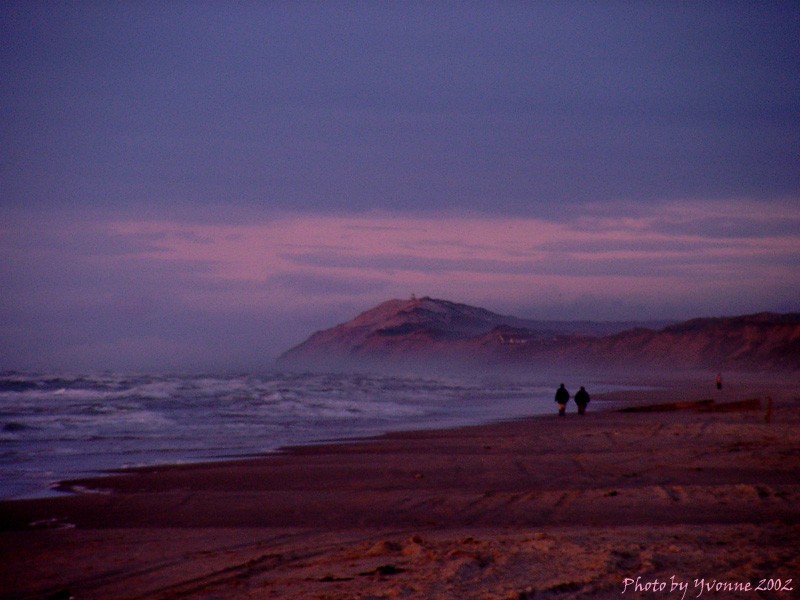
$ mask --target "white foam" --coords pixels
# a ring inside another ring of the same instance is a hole
[[[58,479],[74,478],[125,465],[188,462],[264,452],[286,445],[380,433],[384,431],[471,423],[552,410],[552,391],[534,383],[422,379],[414,377],[315,374],[220,377],[134,376],[105,374],[98,376],[14,376],[12,381],[26,381],[22,386],[9,385],[0,395],[4,421],[24,424],[24,428],[0,434],[4,446],[0,461],[0,471],[14,479],[4,489],[28,489],[30,482]]]

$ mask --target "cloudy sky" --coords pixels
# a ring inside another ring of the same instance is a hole
[[[332,326],[388,298],[427,294],[523,317],[547,319],[670,319],[800,309],[800,8],[797,2],[139,2],[2,2],[0,15],[0,369],[256,370],[316,329]]]

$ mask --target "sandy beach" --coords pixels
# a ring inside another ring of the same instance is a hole
[[[649,403],[687,402],[681,409],[646,412],[602,411],[603,398],[594,399],[585,418],[576,416],[574,403],[566,417],[551,416],[449,430],[396,433],[375,439],[293,448],[268,457],[220,463],[160,467],[62,484],[70,493],[60,497],[0,503],[0,598],[550,598],[798,598],[800,579],[800,389],[783,386],[754,386],[716,395],[706,390],[627,393],[614,398],[637,406]],[[705,397],[716,400],[710,407],[690,404]],[[767,421],[768,396],[774,401]]]

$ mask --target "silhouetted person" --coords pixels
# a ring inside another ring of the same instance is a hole
[[[721,373],[718,373],[715,378],[715,382],[717,390],[721,390],[722,388],[722,380]]]
[[[590,401],[590,397],[588,393],[582,385],[576,395],[575,393],[574,400],[578,407],[578,413],[584,416],[586,407]]]
[[[570,399],[570,395],[562,382],[555,395],[555,400],[559,406],[559,416],[565,416],[566,405]]]

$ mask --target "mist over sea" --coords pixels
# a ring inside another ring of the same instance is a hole
[[[485,378],[431,378],[344,374],[268,374],[259,376],[70,375],[0,373],[0,499],[46,496],[55,481],[97,474],[105,470],[156,464],[222,460],[267,453],[284,446],[375,435],[390,431],[464,425],[554,412],[553,391],[558,382],[493,380]],[[626,388],[607,384],[588,388],[594,392]]]

